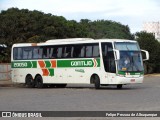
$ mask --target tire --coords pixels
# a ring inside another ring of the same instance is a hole
[[[31,75],[27,75],[26,78],[25,82],[26,80],[26,83],[25,83],[28,88],[34,88],[35,87],[35,83],[32,76]]]
[[[99,89],[100,87],[100,80],[98,76],[96,75],[95,74],[94,79],[95,89]]]
[[[41,76],[39,74],[35,79],[35,86],[38,88],[43,88],[44,84],[43,86],[43,80]]]
[[[117,89],[122,89],[122,86],[124,85],[120,84],[118,86],[117,84]]]

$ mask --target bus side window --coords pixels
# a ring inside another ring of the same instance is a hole
[[[43,49],[42,47],[37,47],[33,48],[33,59],[42,59]]]
[[[72,47],[71,50],[71,58],[73,58],[74,47]]]
[[[13,59],[16,60],[18,59],[18,48],[14,48],[13,51]]]
[[[38,53],[38,47],[34,48],[33,49],[33,59],[38,59],[39,58]]]
[[[27,59],[27,51],[26,53],[25,48],[23,48],[23,58],[21,59]]]
[[[86,57],[92,57],[92,46],[86,46]]]
[[[57,57],[60,58],[62,57],[62,47],[58,47],[57,52]]]
[[[71,46],[67,46],[66,48],[65,46],[64,58],[71,58],[72,54],[72,47]]]
[[[73,53],[72,51],[73,58],[75,58],[80,57],[81,51],[81,45],[74,45],[74,47],[72,49]]]
[[[13,59],[16,60],[21,60],[22,58],[22,48],[14,48],[13,51]]]
[[[51,58],[57,58],[58,48],[54,46],[55,47],[51,49],[53,49],[52,55],[50,52],[51,55]]]
[[[85,55],[85,46],[83,46],[82,45],[81,50],[79,57],[84,57]]]
[[[32,48],[30,47],[24,47],[23,50],[23,59],[32,59]]]
[[[47,59],[48,57],[49,59],[49,49],[51,48],[47,47],[43,47],[43,58]]]
[[[53,57],[52,54],[53,56],[53,52],[54,48],[52,47],[51,47],[49,53],[49,58],[53,58]]]
[[[93,48],[93,57],[99,57],[100,56],[99,51],[99,46],[98,45],[94,45]]]
[[[41,46],[38,50],[38,58],[41,59],[42,59],[43,49]]]

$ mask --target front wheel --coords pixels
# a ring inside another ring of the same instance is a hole
[[[38,88],[43,88],[43,80],[41,76],[39,74],[35,79],[35,86]]]
[[[94,79],[95,89],[99,89],[100,87],[100,80],[98,76],[96,75],[95,74]]]

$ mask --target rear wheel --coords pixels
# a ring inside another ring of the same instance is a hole
[[[43,88],[43,80],[41,76],[39,74],[35,79],[35,86],[38,88]]]
[[[94,79],[95,89],[99,89],[100,87],[100,80],[98,76],[96,75],[95,74]]]
[[[31,75],[27,75],[26,78],[25,82],[26,80],[26,83],[25,83],[28,88],[34,88],[35,87],[35,83],[32,76]]]

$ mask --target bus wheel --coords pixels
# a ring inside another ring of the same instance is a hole
[[[38,88],[43,88],[43,80],[41,76],[39,74],[35,79],[35,86]]]
[[[117,85],[117,89],[122,89],[122,84],[118,84],[120,85]]]
[[[100,80],[98,76],[96,75],[95,74],[94,79],[95,89],[99,89],[100,87]]]
[[[25,83],[28,88],[34,88],[35,86],[34,80],[33,79],[31,75],[27,75],[26,78],[25,82],[26,80],[26,83]]]

